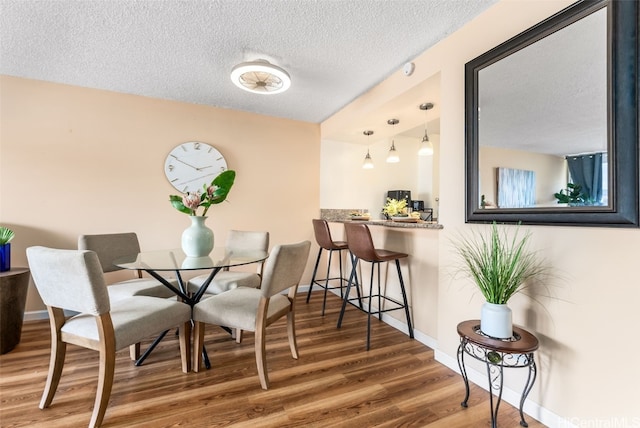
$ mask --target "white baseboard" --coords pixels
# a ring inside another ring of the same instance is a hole
[[[25,312],[23,319],[25,321],[44,320],[49,318],[48,316],[48,312],[45,310],[41,310],[37,311],[33,311]]]

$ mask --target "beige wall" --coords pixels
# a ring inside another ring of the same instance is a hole
[[[137,231],[143,249],[179,248],[181,232],[189,225],[188,217],[172,208],[168,200],[169,195],[177,193],[165,178],[163,170],[165,158],[173,147],[185,141],[204,141],[214,146],[225,156],[229,168],[237,171],[237,178],[227,202],[210,208],[207,224],[214,230],[216,242],[224,242],[228,229],[267,230],[271,233],[271,245],[309,239],[314,243],[310,219],[319,216],[319,125],[217,108],[119,94],[103,91],[1,76],[0,85],[0,223],[15,229],[16,237],[12,242],[12,266],[26,266],[25,248],[34,244],[75,249],[78,234]],[[27,312],[44,308],[32,287],[28,297]],[[312,266],[311,260],[302,283],[308,283]]]
[[[480,194],[486,195],[486,201],[497,205],[497,195],[496,168],[501,167],[534,171],[536,180],[536,205],[554,206],[557,202],[553,195],[562,189],[566,188],[567,178],[566,160],[562,157],[529,152],[491,147],[481,147],[479,151]]]
[[[381,212],[388,190],[411,190],[413,199],[425,201],[425,207],[434,207],[434,197],[438,195],[438,182],[434,162],[439,152],[439,135],[433,134],[429,137],[434,146],[434,156],[417,156],[419,140],[403,137],[395,138],[394,143],[401,159],[400,163],[386,163],[386,159],[391,143],[386,139],[375,141],[368,146],[374,165],[374,169],[363,169],[362,165],[367,151],[367,146],[324,139],[321,149],[320,208],[351,209],[356,208],[369,210],[374,219],[382,218]]]
[[[640,244],[640,229],[531,226],[534,247],[542,253],[553,267],[557,277],[547,285],[554,298],[538,298],[539,302],[520,294],[509,303],[514,312],[514,322],[534,332],[542,343],[537,354],[539,376],[529,398],[535,416],[551,426],[637,426],[640,422],[637,386],[640,379],[640,366],[634,360],[640,352],[640,344],[635,340],[640,292],[637,267]],[[436,73],[441,72],[440,161],[440,219],[445,228],[439,234],[437,341],[437,358],[452,367],[456,367],[456,351],[459,341],[455,326],[462,320],[479,318],[482,299],[469,282],[451,279],[455,263],[449,242],[452,234],[486,226],[465,224],[464,79],[464,63],[569,5],[573,1],[506,1],[497,4],[462,29],[415,59],[416,70],[411,77],[406,77],[399,70],[382,83],[322,124],[322,135],[329,135],[357,119],[361,113],[389,102],[394,96],[405,92]],[[511,369],[506,374],[506,388],[519,394],[524,384],[523,373]],[[478,373],[483,374],[483,367],[474,366]],[[423,303],[413,300],[414,307]]]
[[[161,172],[164,158],[171,148],[182,141],[203,140],[219,148],[239,175],[228,204],[214,207],[209,223],[220,240],[230,228],[269,229],[274,243],[311,238],[310,218],[317,216],[321,197],[324,207],[342,207],[342,202],[331,206],[332,196],[319,193],[319,177],[326,175],[326,168],[353,168],[351,163],[323,165],[320,173],[320,135],[318,126],[221,109],[137,97],[26,80],[2,77],[0,83],[0,222],[16,229],[13,256],[15,266],[25,265],[24,248],[38,244],[74,248],[77,234],[131,230],[138,232],[144,248],[177,247],[180,233],[187,225],[187,217],[171,209],[166,199],[173,191]],[[637,385],[640,378],[640,366],[633,361],[640,351],[634,332],[640,298],[637,269],[640,230],[630,229],[531,226],[534,246],[544,254],[558,274],[549,286],[554,298],[537,301],[519,295],[511,302],[515,322],[535,332],[542,344],[537,356],[540,374],[530,397],[539,418],[554,426],[593,426],[620,421],[638,424]],[[572,0],[501,1],[471,23],[414,60],[417,69],[410,78],[399,72],[322,124],[322,135],[343,127],[374,104],[382,105],[434,75],[441,72],[441,114],[439,164],[440,221],[444,226],[436,243],[438,263],[424,266],[437,271],[438,291],[428,295],[414,294],[413,307],[437,298],[436,319],[418,317],[420,324],[434,322],[438,360],[454,366],[458,338],[455,325],[462,320],[478,317],[482,300],[469,283],[450,278],[454,261],[448,241],[452,234],[478,227],[464,223],[464,63],[570,4]],[[523,382],[522,375],[508,371],[506,388],[520,392]],[[329,190],[349,201],[347,181]],[[41,308],[31,293],[28,310]],[[364,149],[356,161],[361,163]]]

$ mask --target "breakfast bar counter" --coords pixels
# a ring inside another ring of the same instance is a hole
[[[321,218],[329,222],[335,222],[339,223],[354,222],[363,223],[368,225],[389,227],[411,229],[441,229],[444,227],[436,221],[427,221],[419,220],[415,222],[398,221],[381,219],[357,220],[350,219],[350,212],[356,211],[358,210],[340,209],[321,209]]]
[[[398,228],[415,229],[441,229],[444,227],[442,225],[436,222],[428,221],[424,221],[420,220],[416,222],[410,222],[387,220],[353,220],[349,219],[333,220],[327,220],[328,221],[342,223],[354,222],[368,224],[366,225],[381,226]]]
[[[336,240],[346,241],[344,225],[350,223],[368,224],[375,247],[410,255],[401,261],[402,274],[404,279],[414,328],[427,344],[434,345],[437,332],[438,272],[439,253],[442,225],[434,222],[420,220],[415,223],[379,219],[361,220],[352,220],[351,212],[359,212],[359,209],[320,209],[320,218],[328,221],[332,237]],[[402,295],[396,275],[383,273],[386,283],[386,293],[395,299],[401,299]],[[404,315],[391,312],[383,317],[384,321],[406,332]],[[370,278],[371,270],[366,263],[358,273],[360,278]],[[331,277],[340,275],[337,269],[331,272]],[[373,216],[379,217],[380,213],[372,213]],[[347,258],[343,263],[350,266]],[[394,266],[388,267],[395,270]]]

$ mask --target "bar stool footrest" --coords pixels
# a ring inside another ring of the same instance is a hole
[[[326,288],[328,290],[346,288],[348,285],[348,278],[334,277],[333,278],[315,279],[312,285],[316,285],[324,289]],[[330,284],[326,285],[327,281],[341,281],[341,285],[334,285]]]
[[[403,303],[393,298],[387,296],[375,294],[371,296],[372,299],[376,299],[380,298],[386,302],[390,302],[396,305],[396,307],[386,309],[382,309],[378,308],[377,310],[369,312],[370,309],[368,310],[363,307],[360,307],[360,303],[357,304],[353,302],[356,301],[360,302],[360,298],[350,298],[346,299],[347,303],[366,313],[377,314],[389,312],[397,310],[406,309]],[[362,301],[364,305],[370,297],[368,296],[362,296]]]

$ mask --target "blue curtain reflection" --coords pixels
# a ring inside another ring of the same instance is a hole
[[[584,196],[585,201],[589,204],[598,205],[602,203],[603,189],[603,153],[592,153],[590,154],[571,156],[566,158],[568,165],[570,175],[573,183],[581,186],[581,190]]]

